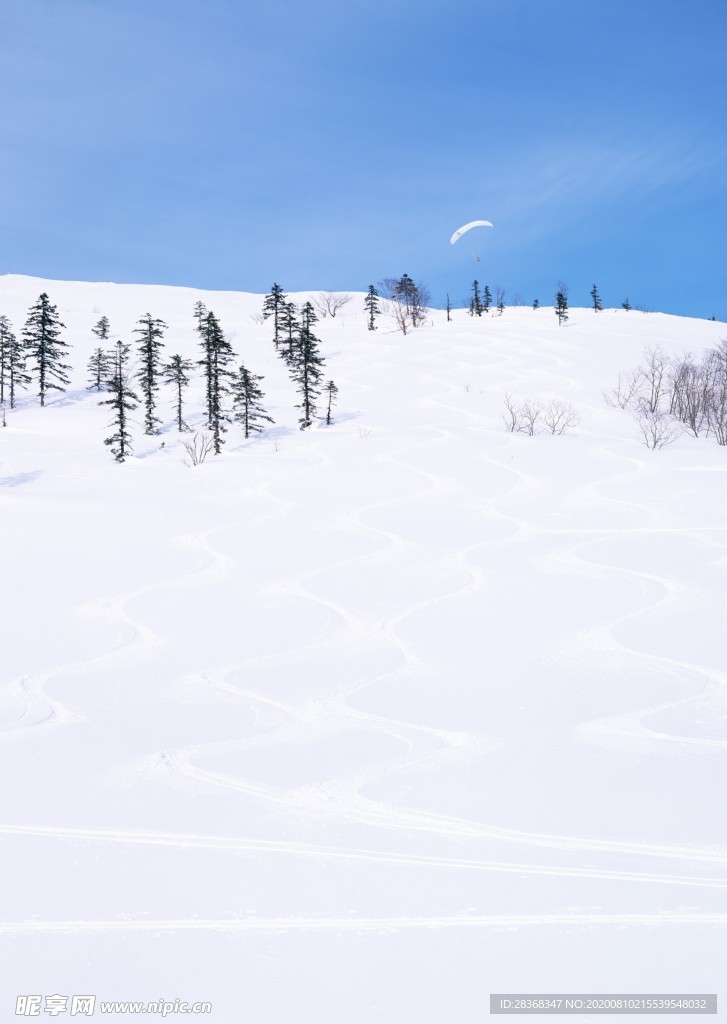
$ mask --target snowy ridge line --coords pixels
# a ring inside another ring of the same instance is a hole
[[[0,923],[0,934],[65,933],[209,931],[238,933],[245,932],[335,931],[361,933],[374,933],[404,930],[476,929],[511,929],[541,927],[614,926],[620,927],[681,925],[727,927],[727,913],[662,911],[646,913],[567,913],[472,915],[365,917],[308,917],[304,916],[248,917],[221,919],[204,919],[198,918],[139,920],[75,920],[43,921],[36,920]]]
[[[525,874],[549,877],[594,878],[619,882],[645,882],[650,884],[727,889],[727,878],[662,874],[583,867],[548,865],[520,862],[397,853],[346,847],[339,848],[295,841],[256,840],[221,836],[207,836],[183,833],[144,832],[104,829],[56,828],[45,826],[22,826],[0,825],[0,834],[19,835],[75,841],[81,840],[95,842],[240,852],[245,853],[271,853],[286,856],[298,856],[339,861],[349,860],[385,864],[499,873]]]

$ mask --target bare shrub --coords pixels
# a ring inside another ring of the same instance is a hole
[[[407,334],[409,329],[418,327],[426,322],[429,310],[430,294],[428,287],[420,283],[416,284],[408,275],[404,275],[399,279],[384,278],[379,284],[380,290],[383,297],[381,308],[382,314],[392,320],[396,329],[400,330],[403,334]]]
[[[195,433],[194,437],[189,441],[184,441],[183,446],[187,453],[188,458],[184,463],[190,467],[204,463],[205,459],[214,449],[214,441],[212,437],[206,433]]]
[[[727,445],[727,340],[723,339],[717,347],[710,350],[707,354],[704,365],[705,385],[705,411],[708,428],[708,432],[712,434],[720,445]]]
[[[694,436],[698,436],[703,430],[708,429],[707,409],[709,397],[709,376],[705,366],[694,361],[690,353],[686,353],[682,358],[673,360],[669,370],[670,400],[669,413],[685,425]]]
[[[553,399],[546,406],[542,414],[543,421],[552,435],[560,435],[577,426],[580,421],[580,415],[572,405],[560,399]]]
[[[507,430],[514,433],[520,431],[521,415],[521,410],[519,405],[514,397],[507,392],[504,399],[505,411],[503,415],[503,421]]]
[[[265,321],[265,317],[261,314],[253,314],[249,317],[254,323],[258,325],[262,325]]]
[[[616,387],[609,393],[603,392],[604,400],[613,407],[617,406],[622,409],[639,404],[640,394],[643,383],[641,370],[637,369],[632,371],[619,373]]]
[[[654,450],[663,448],[672,443],[678,437],[680,432],[671,419],[667,414],[659,411],[651,412],[645,409],[636,417],[642,442],[648,448]]]
[[[324,292],[313,300],[314,306],[322,318],[329,316],[335,318],[337,312],[350,302],[352,298],[351,294],[340,293]]]
[[[521,408],[521,422],[519,428],[520,431],[530,436],[535,435],[537,423],[543,411],[542,403],[526,400]]]
[[[392,321],[395,329],[406,335],[413,326],[409,312],[405,306],[391,299],[381,299],[381,315],[386,318]]]
[[[640,394],[648,411],[654,413],[659,409],[668,381],[669,359],[660,347],[644,349],[645,364],[639,368],[642,384]]]

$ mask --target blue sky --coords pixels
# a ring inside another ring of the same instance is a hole
[[[363,290],[383,277],[407,273],[430,286],[435,305],[464,303],[472,278],[507,289],[507,298],[551,303],[556,280],[567,281],[572,305],[585,304],[595,281],[607,306],[625,299],[648,308],[727,320],[727,259],[725,255],[727,155],[727,4],[722,0],[686,4],[663,0],[395,0],[384,6],[364,0],[143,0],[6,0],[0,3],[0,147],[0,271],[56,278],[157,283],[265,292],[275,279],[287,289]],[[493,221],[476,264],[468,244],[448,245],[453,228],[476,217]]]

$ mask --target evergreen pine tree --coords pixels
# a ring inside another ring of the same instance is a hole
[[[188,425],[183,421],[183,390],[191,383],[188,375],[193,369],[193,361],[185,359],[180,354],[173,354],[169,362],[162,367],[163,381],[176,389],[176,414],[179,433],[189,429]]]
[[[483,311],[488,312],[490,308],[492,297],[490,290],[488,285],[486,285],[484,290],[483,297]]]
[[[10,370],[10,362],[11,346],[14,336],[11,323],[7,316],[0,314],[0,404],[4,404],[6,388],[9,384]]]
[[[540,308],[539,299],[535,298],[533,302],[532,307],[534,309],[538,309]]]
[[[379,314],[380,310],[378,302],[378,293],[374,285],[369,285],[368,292],[364,301],[364,307],[368,314],[368,330],[372,331],[377,329],[375,323],[375,317]]]
[[[294,303],[290,302],[285,304],[285,306],[282,312],[281,323],[282,332],[285,338],[286,348],[282,354],[283,358],[291,365],[294,357],[294,349],[296,336],[299,326],[297,318],[297,309]]]
[[[3,315],[0,319],[0,402],[3,406],[7,395],[12,410],[15,406],[16,389],[27,388],[31,380],[30,376],[26,370],[24,349],[13,332],[11,323],[7,317]]]
[[[481,316],[484,309],[479,289],[479,282],[475,280],[472,287],[472,292],[473,292],[470,304],[470,314],[472,315]]]
[[[66,371],[70,369],[69,365],[61,362],[63,351],[68,348],[67,343],[61,340],[60,331],[65,325],[59,321],[56,307],[50,303],[47,293],[42,293],[35,305],[31,307],[23,332],[24,345],[28,355],[35,363],[35,369],[38,379],[40,405],[44,407],[46,394],[50,390],[64,391],[69,381]]]
[[[207,313],[207,309],[202,301],[198,300],[194,306],[193,315],[197,322],[196,331],[202,335],[203,329],[203,323]]]
[[[257,383],[264,377],[253,375],[241,364],[237,374],[233,379],[231,389],[233,399],[234,419],[242,425],[245,439],[249,438],[250,433],[263,431],[265,423],[275,422],[267,413],[261,404],[264,394]]]
[[[590,293],[592,299],[593,307],[595,312],[602,311],[603,309],[602,303],[598,291],[595,282]]]
[[[108,352],[102,348],[97,348],[92,354],[88,362],[89,384],[86,390],[106,390],[109,379],[112,374],[113,361]]]
[[[11,321],[4,315],[0,315],[0,404],[4,403],[10,350],[10,341],[13,336]]]
[[[100,340],[105,341],[109,339],[110,329],[110,322],[106,316],[102,316],[101,318],[92,329],[92,331]]]
[[[320,397],[323,360],[319,352],[319,340],[312,332],[312,325],[318,319],[311,303],[307,301],[302,308],[300,324],[291,367],[291,375],[302,401],[297,407],[301,410],[302,414],[299,420],[301,430],[309,428],[316,413],[316,401]]]
[[[140,367],[135,377],[140,383],[145,410],[145,433],[149,435],[158,433],[161,420],[155,415],[156,405],[156,395],[159,389],[158,381],[161,371],[161,349],[165,346],[161,339],[167,326],[162,320],[153,318],[148,313],[138,321],[139,327],[133,332],[141,337],[137,348],[140,358]]]
[[[627,311],[631,310],[632,308],[631,303],[630,305],[629,301],[627,297],[622,303],[622,308]]]
[[[138,407],[139,398],[131,389],[127,369],[130,347],[118,341],[114,355],[113,374],[107,386],[112,397],[100,401],[99,405],[110,405],[115,413],[111,425],[115,430],[114,434],[105,439],[104,443],[111,448],[117,462],[123,462],[128,455],[132,453],[129,425],[129,414]]]
[[[329,426],[332,422],[332,408],[336,403],[338,392],[338,388],[332,380],[329,380],[325,386],[324,390],[327,402],[326,423]]]
[[[559,325],[568,320],[568,309],[567,292],[564,286],[560,286],[556,296],[555,311],[559,321]]]
[[[419,327],[426,319],[428,295],[428,291],[424,286],[416,284],[408,274],[404,274],[394,285],[392,291],[392,298],[399,307],[403,315],[400,319],[405,323],[410,323],[412,327]]]
[[[223,408],[223,400],[229,389],[230,372],[228,365],[234,357],[232,346],[224,334],[218,320],[212,312],[208,312],[204,318],[201,334],[201,345],[204,355],[203,359],[197,362],[204,368],[206,388],[207,424],[213,436],[213,445],[215,454],[220,454],[221,446],[224,442],[221,436],[226,430],[225,423],[229,418]]]
[[[447,318],[447,322],[451,322],[451,308],[452,310],[451,303],[449,293],[447,293],[446,308]]]
[[[273,316],[274,334],[274,343],[276,350],[279,346],[282,328],[282,320],[286,304],[286,297],[281,286],[274,283],[269,294],[265,298],[263,308],[263,319]]]

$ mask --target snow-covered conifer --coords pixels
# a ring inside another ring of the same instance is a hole
[[[112,374],[113,361],[108,352],[101,348],[97,348],[93,352],[89,359],[87,368],[89,375],[89,383],[86,390],[106,390],[109,379]]]
[[[202,322],[201,337],[201,346],[203,350],[203,358],[197,362],[204,370],[206,386],[206,407],[208,428],[212,433],[215,454],[220,454],[221,446],[224,442],[221,436],[226,430],[225,423],[230,418],[223,407],[223,398],[229,391],[229,379],[230,375],[229,364],[234,357],[232,346],[225,336],[215,315],[210,311],[205,316]]]
[[[274,336],[274,343],[276,350],[279,346],[282,329],[282,321],[287,299],[281,286],[276,283],[274,283],[269,294],[265,298],[263,308],[263,319],[273,316]]]
[[[24,347],[29,358],[34,361],[38,381],[40,405],[44,407],[46,395],[49,390],[66,391],[64,386],[70,382],[67,372],[71,367],[62,361],[64,351],[70,347],[61,338],[61,328],[66,327],[59,319],[56,306],[50,303],[47,293],[42,293],[35,305],[31,307],[23,332]]]
[[[273,423],[274,421],[267,413],[262,404],[264,394],[258,384],[264,377],[254,375],[242,364],[233,380],[231,388],[235,420],[241,424],[246,439],[254,432],[261,432],[264,428],[263,423]]]
[[[567,290],[565,286],[560,284],[555,299],[555,312],[558,317],[559,325],[568,319],[568,311]]]
[[[102,316],[100,320],[96,323],[92,329],[92,331],[100,340],[105,341],[109,339],[110,333],[110,322],[106,316]]]
[[[285,304],[281,317],[281,329],[286,347],[282,351],[281,355],[289,365],[292,364],[294,357],[294,348],[298,329],[300,325],[297,318],[297,309],[294,303],[290,302]]]
[[[206,305],[199,299],[195,304],[193,313],[194,317],[197,322],[196,331],[201,334],[203,330],[203,323],[207,313]]]
[[[145,409],[145,434],[157,434],[161,421],[155,414],[157,402],[156,396],[159,389],[158,381],[161,373],[161,350],[164,346],[162,338],[167,325],[161,320],[153,318],[148,313],[138,321],[139,327],[133,332],[141,336],[137,348],[141,362],[135,378],[139,381]]]
[[[333,422],[332,417],[332,407],[336,404],[338,392],[338,389],[333,380],[329,380],[326,384],[324,389],[324,393],[327,404],[326,419],[326,424],[329,425]]]
[[[111,396],[98,404],[111,406],[114,414],[111,425],[116,430],[112,435],[105,439],[104,443],[111,448],[117,462],[122,462],[132,453],[129,423],[129,416],[138,406],[140,399],[131,389],[127,369],[130,347],[119,341],[116,346],[113,371],[107,386]]]
[[[162,374],[164,382],[176,388],[176,397],[175,401],[178,430],[180,432],[190,429],[183,419],[183,392],[190,382],[189,374],[193,368],[193,362],[177,354],[171,356],[169,362],[162,367]]]
[[[25,361],[26,355],[24,349],[13,332],[11,323],[7,317],[3,315],[0,319],[0,403],[4,404],[7,396],[12,410],[15,406],[15,398],[17,389],[26,389],[32,379],[26,370]]]
[[[379,296],[377,291],[374,285],[369,285],[368,291],[364,301],[364,306],[368,316],[368,330],[372,331],[376,329],[375,319],[380,311],[378,300]]]
[[[291,365],[291,375],[302,401],[297,407],[302,411],[299,420],[301,430],[310,427],[316,412],[316,401],[320,397],[323,361],[319,351],[319,339],[312,333],[312,325],[317,319],[312,304],[307,301],[302,308],[299,331],[294,348],[293,361]]]

